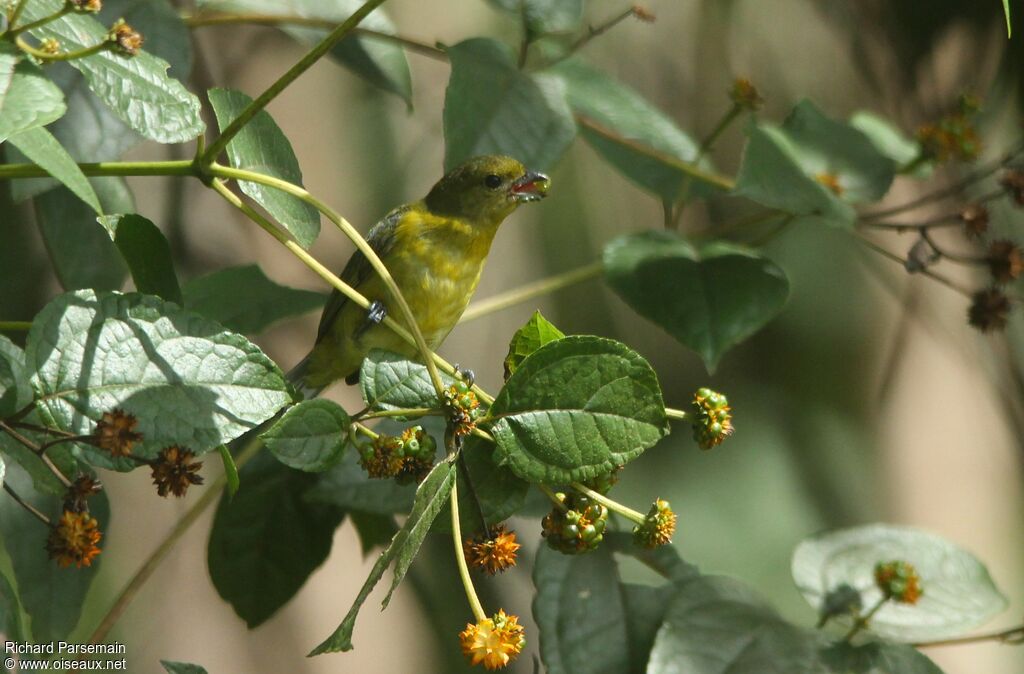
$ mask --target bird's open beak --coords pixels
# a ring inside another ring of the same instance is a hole
[[[510,189],[510,196],[513,200],[523,202],[536,201],[546,197],[550,184],[550,179],[545,175],[541,173],[532,171],[527,171],[523,176],[512,183]]]

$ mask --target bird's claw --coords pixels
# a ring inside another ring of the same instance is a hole
[[[366,318],[362,325],[357,329],[354,336],[357,340],[370,328],[381,323],[387,315],[387,311],[383,303],[378,300],[374,300],[370,304],[367,310]]]

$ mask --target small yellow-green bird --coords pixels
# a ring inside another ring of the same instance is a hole
[[[473,158],[447,173],[422,200],[394,208],[368,232],[367,241],[388,269],[406,299],[430,349],[436,349],[458,322],[477,286],[496,231],[503,220],[523,202],[539,200],[546,195],[551,181],[545,175],[529,170],[512,157],[490,155]],[[372,302],[369,312],[336,290],[326,304],[313,349],[288,376],[307,399],[340,378],[351,384],[358,380],[359,368],[368,351],[376,347],[418,359],[417,350],[380,323],[393,304],[386,287],[362,253],[357,250],[349,259],[340,277]],[[394,310],[393,316],[402,323],[402,317]]]

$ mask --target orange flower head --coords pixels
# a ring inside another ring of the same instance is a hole
[[[524,647],[526,642],[523,627],[519,625],[517,616],[505,614],[502,609],[491,618],[486,618],[474,624],[468,624],[465,630],[459,634],[463,653],[474,666],[481,664],[488,670],[504,668],[517,657]]]
[[[900,603],[915,605],[923,593],[920,582],[920,578],[914,566],[909,563],[898,560],[884,563],[878,563],[875,568],[875,576],[876,584],[886,597]]]
[[[202,466],[202,462],[193,460],[195,455],[192,451],[175,445],[164,448],[158,458],[151,466],[153,482],[157,487],[157,491],[160,496],[165,497],[170,493],[177,497],[183,497],[191,484],[199,485],[203,484],[203,479],[198,473]]]
[[[516,540],[516,534],[512,531],[508,531],[504,525],[498,525],[491,528],[486,534],[482,533],[464,542],[464,554],[470,567],[483,569],[492,576],[516,565],[516,552],[521,546]]]
[[[93,559],[101,552],[97,545],[102,535],[98,527],[98,522],[86,512],[74,512],[65,510],[56,524],[52,526],[46,544],[46,549],[49,557],[57,562],[60,567],[65,568],[73,564],[78,568],[91,565]]]
[[[137,425],[136,417],[118,408],[110,412],[105,412],[96,427],[94,444],[100,448],[105,450],[115,457],[122,457],[129,456],[134,445],[142,440],[143,436],[134,430]]]

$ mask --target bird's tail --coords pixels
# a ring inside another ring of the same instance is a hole
[[[303,400],[309,400],[319,395],[326,387],[322,386],[311,386],[306,383],[306,378],[308,373],[312,353],[308,354],[286,374],[286,379],[296,392],[300,394]]]

